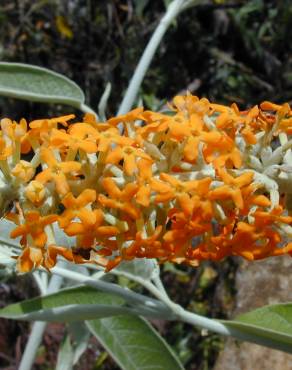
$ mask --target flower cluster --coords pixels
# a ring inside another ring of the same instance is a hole
[[[265,102],[246,111],[240,111],[234,103],[231,107],[211,103],[206,99],[189,95],[175,97],[168,113],[158,113],[137,108],[126,114],[98,123],[92,115],[86,114],[82,122],[72,123],[73,115],[50,119],[41,119],[27,123],[23,119],[19,123],[6,119],[1,119],[0,146],[0,163],[1,175],[0,198],[3,208],[12,200],[16,209],[5,216],[17,224],[10,238],[21,237],[22,252],[18,259],[19,270],[25,272],[42,265],[48,269],[54,266],[58,255],[75,263],[96,263],[110,270],[122,261],[137,258],[156,258],[159,262],[170,261],[196,266],[202,260],[219,260],[231,255],[238,255],[250,260],[292,253],[292,112],[288,104],[281,105]],[[59,227],[73,242],[70,248],[56,243],[55,232]]]

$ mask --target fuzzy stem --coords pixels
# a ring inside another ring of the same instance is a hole
[[[33,323],[29,338],[27,343],[19,366],[19,370],[29,370],[32,368],[36,355],[38,349],[43,337],[44,332],[46,328],[47,324],[46,322],[38,321],[37,321]]]
[[[50,271],[53,273],[58,275],[72,280],[92,287],[101,291],[115,294],[123,298],[128,302],[135,305],[139,305],[153,309],[168,310],[164,303],[148,297],[123,288],[116,284],[110,283],[104,281],[96,280],[91,277],[72,271],[67,270],[63,268],[56,266]]]
[[[174,0],[168,7],[165,14],[159,23],[143,53],[128,87],[117,114],[120,115],[127,113],[132,107],[134,103],[138,93],[139,89],[152,60],[157,49],[163,37],[171,23],[175,19],[182,9],[183,6],[186,2],[186,0]]]
[[[289,345],[283,344],[272,338],[266,338],[255,333],[249,333],[234,327],[228,327],[228,321],[221,322],[215,319],[211,319],[188,311],[174,302],[169,298],[159,277],[153,277],[154,285],[151,281],[140,278],[140,277],[125,273],[124,275],[130,279],[139,283],[143,286],[155,297],[166,305],[175,316],[176,320],[184,322],[199,328],[214,332],[224,336],[230,336],[240,340],[250,342],[291,353],[291,349]],[[165,316],[165,319],[172,320],[172,314],[169,317]],[[123,271],[118,271],[117,275],[123,275]],[[115,273],[114,269],[111,273]]]
[[[18,370],[31,370],[39,347],[43,337],[44,332],[46,328],[47,324],[46,322],[37,321],[32,325],[32,329],[21,360]],[[51,293],[58,290],[62,283],[63,279],[56,275],[53,275],[51,279],[46,293]]]
[[[81,104],[80,106],[80,110],[84,112],[85,113],[90,113],[94,115],[97,120],[99,119],[98,114],[91,108],[85,104]]]

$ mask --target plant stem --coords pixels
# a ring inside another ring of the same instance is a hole
[[[18,370],[30,370],[32,367],[39,347],[42,340],[45,329],[48,323],[37,321],[32,325],[32,329],[30,335],[20,362]],[[54,275],[51,278],[46,294],[47,293],[51,293],[57,290],[61,285],[63,279],[58,276]]]
[[[111,84],[112,83],[108,82],[102,95],[100,101],[98,105],[98,109],[99,117],[102,121],[105,121],[106,119],[106,110],[108,101],[111,91]]]
[[[152,279],[157,289],[164,295],[168,298],[168,296],[167,291],[166,291],[164,286],[160,278],[160,275],[156,276]]]
[[[205,317],[188,311],[179,305],[175,303],[153,284],[149,281],[144,281],[141,279],[140,283],[150,292],[158,299],[165,303],[171,310],[176,316],[176,319],[194,326],[214,332],[224,336],[230,336],[235,338],[239,340],[246,341],[290,353],[292,353],[291,347],[289,344],[281,343],[275,339],[259,335],[256,333],[249,333],[235,327],[228,326],[228,321],[224,322],[221,322],[218,320]]]
[[[177,16],[180,12],[186,0],[175,0],[170,3],[167,9],[166,13],[160,21],[143,53],[134,73],[124,97],[120,106],[117,114],[120,115],[127,113],[132,107],[134,103],[138,93],[140,87],[146,73],[157,49],[162,39],[168,28],[172,22]]]
[[[19,367],[19,370],[29,370],[32,368],[37,352],[38,349],[43,337],[43,334],[48,323],[40,321],[37,321],[33,323],[29,338],[27,343],[23,354],[21,360]]]
[[[162,281],[156,287],[151,281],[132,276],[128,278],[140,283],[143,286],[154,296],[159,300],[152,299],[148,297],[123,288],[115,284],[96,280],[92,278],[76,272],[67,270],[57,266],[52,269],[52,272],[58,275],[95,288],[102,291],[112,293],[120,296],[134,307],[129,307],[129,313],[148,316],[164,318],[166,320],[177,320],[184,322],[202,329],[206,329],[224,336],[231,336],[237,339],[250,342],[291,353],[291,348],[286,343],[280,343],[272,338],[255,333],[248,333],[243,329],[228,325],[228,321],[224,322],[217,320],[208,318],[188,311],[171,300],[167,295],[164,289],[161,289]],[[20,368],[20,370],[28,370],[31,368]]]
[[[47,290],[47,286],[45,282],[44,281],[41,276],[41,272],[39,271],[34,271],[32,274],[36,283],[37,284],[40,291],[41,295],[45,295]]]
[[[136,293],[128,289],[123,288],[116,284],[110,283],[104,281],[96,280],[92,278],[73,271],[70,271],[60,267],[56,266],[50,271],[53,273],[61,276],[92,287],[101,291],[115,294],[121,297],[131,304],[138,305],[154,309],[163,310],[169,311],[164,303],[148,297],[141,294]]]
[[[81,104],[79,108],[81,108],[79,109],[85,113],[90,113],[94,115],[96,119],[99,119],[98,114],[91,108],[87,105],[85,104]]]
[[[149,281],[138,278],[134,280],[140,283],[152,293],[160,301],[157,301],[129,290],[127,290],[115,284],[109,283],[102,281],[97,281],[87,276],[58,267],[53,267],[52,272],[61,276],[93,287],[103,291],[113,293],[119,295],[129,302],[136,305],[145,305],[149,307],[161,309],[170,308],[173,313],[181,320],[206,329],[211,330],[223,335],[229,335],[229,329],[219,322],[202,316],[191,313],[185,310],[180,306],[171,301],[170,299],[153,284]]]

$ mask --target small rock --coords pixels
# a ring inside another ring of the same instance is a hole
[[[292,289],[288,287],[292,287],[292,276],[291,272],[292,266],[292,258],[287,256],[282,256],[254,262],[243,262],[239,268],[236,277],[236,285],[237,291],[235,308],[232,317],[269,304],[282,303],[292,301]],[[215,366],[213,370],[292,370],[292,355],[279,351],[246,342],[239,342],[229,337],[226,342],[224,349],[220,354]]]

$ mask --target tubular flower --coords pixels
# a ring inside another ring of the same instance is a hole
[[[39,206],[43,201],[45,197],[46,193],[46,192],[45,188],[43,184],[35,180],[32,180],[25,189],[24,192],[26,199],[28,200],[37,206]]]
[[[85,207],[96,200],[96,192],[92,189],[85,189],[76,199],[71,192],[69,193],[63,198],[62,203],[66,208],[66,209],[59,218],[59,224],[61,228],[65,228],[69,225],[71,220],[77,217],[85,224],[91,224],[95,222],[92,219],[92,209]]]
[[[244,201],[242,196],[241,189],[250,184],[253,178],[253,172],[246,172],[236,178],[234,178],[221,168],[218,170],[218,174],[223,181],[224,185],[220,186],[213,190],[209,194],[209,199],[214,200],[228,200],[232,199],[235,205],[239,209],[243,209]]]
[[[122,147],[118,146],[110,152],[108,154],[106,158],[105,163],[116,164],[123,160],[124,164],[123,163],[123,168],[125,172],[125,174],[129,176],[133,175],[134,171],[137,170],[136,158],[141,158],[146,159],[151,161],[151,157],[141,150],[142,149],[131,147],[133,146],[126,146]]]
[[[99,193],[98,200],[102,205],[102,206],[111,208],[119,210],[126,213],[134,220],[138,218],[140,213],[139,209],[133,203],[133,198],[137,192],[138,186],[132,183],[128,183],[122,191],[119,188],[115,183],[113,179],[107,177],[102,180],[102,184],[105,190],[108,194],[108,197]]]
[[[80,131],[75,130],[75,132],[68,134],[60,130],[52,129],[52,133],[50,139],[50,146],[53,147],[60,148],[64,147],[71,150],[76,154],[78,150],[82,150],[87,153],[97,153],[97,146],[95,142],[94,138],[88,138],[87,135],[86,130],[78,130]]]
[[[35,170],[33,166],[29,162],[22,160],[20,160],[17,164],[11,171],[12,174],[20,180],[24,182],[29,182],[32,178],[34,176]]]
[[[54,266],[59,256],[73,263],[93,263],[101,265],[108,271],[123,261],[138,258],[155,258],[160,262],[169,261],[197,266],[203,260],[220,260],[233,254],[251,260],[292,253],[292,111],[288,104],[282,105],[266,102],[242,112],[234,103],[229,107],[190,95],[175,97],[170,107],[171,113],[152,112],[137,108],[124,115],[112,118],[105,122],[97,122],[92,115],[86,114],[83,122],[69,123],[73,115],[50,119],[36,120],[27,124],[23,119],[19,123],[6,119],[1,120],[0,143],[0,199],[3,205],[15,201],[16,211],[5,216],[17,225],[11,233],[12,238],[20,237],[22,252],[17,258],[19,270],[23,272],[42,266],[48,269]],[[58,228],[70,237],[72,245],[65,247],[56,243]],[[4,189],[8,189],[13,193],[8,200]]]
[[[44,184],[52,180],[55,183],[56,189],[60,196],[64,196],[68,193],[70,189],[68,184],[66,175],[76,171],[79,171],[81,167],[80,163],[72,161],[62,162],[58,162],[55,157],[53,153],[50,149],[46,148],[41,148],[41,157],[43,161],[47,164],[48,168],[44,170],[36,176],[36,180]]]
[[[7,159],[12,154],[13,150],[11,146],[7,146],[6,142],[5,141],[1,136],[0,139],[0,160],[2,161]]]
[[[47,240],[47,236],[45,231],[45,227],[50,224],[54,223],[58,219],[57,215],[51,214],[47,216],[40,216],[39,211],[30,211],[26,213],[24,219],[24,223],[16,227],[10,234],[11,238],[16,238],[22,236],[21,244],[25,242],[28,238],[32,239],[35,246],[41,248],[46,244]]]
[[[85,249],[95,248],[98,241],[101,245],[110,237],[115,236],[120,233],[117,227],[106,224],[104,218],[103,212],[99,209],[95,209],[95,210],[91,212],[91,218],[93,220],[89,223],[81,222],[72,222],[65,228],[65,232],[70,236],[77,236],[77,244],[81,249]],[[108,247],[109,249],[111,244],[108,240]]]

